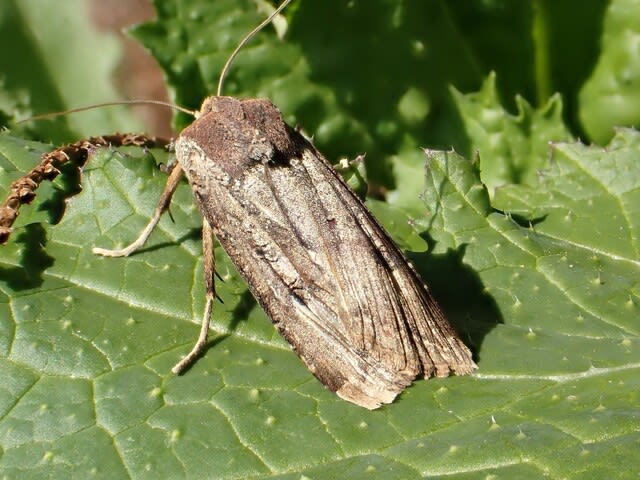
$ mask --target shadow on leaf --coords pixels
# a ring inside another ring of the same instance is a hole
[[[7,268],[0,267],[0,278],[6,279],[6,284],[14,290],[24,290],[39,287],[43,282],[43,274],[46,269],[53,265],[54,259],[45,253],[45,246],[47,242],[45,229],[39,222],[25,226],[14,242],[24,244],[23,248],[19,250],[21,254],[21,258],[19,262],[19,266]]]
[[[240,296],[236,306],[232,312],[232,317],[228,327],[230,331],[234,331],[237,327],[240,322],[245,320],[248,318],[251,311],[255,306],[257,302],[249,290],[245,290]]]
[[[202,237],[202,228],[192,228],[183,235],[174,241],[160,243],[146,247],[141,248],[132,253],[131,256],[137,255],[158,250],[165,248],[174,246],[179,245],[188,240],[192,240],[197,241]],[[135,239],[131,239],[132,242]]]
[[[497,324],[504,322],[502,316],[494,299],[486,293],[486,289],[477,273],[471,268],[463,263],[466,246],[462,245],[458,250],[450,250],[444,255],[420,254],[414,254],[410,255],[411,260],[416,268],[443,309],[448,320],[464,341],[471,348],[477,363],[484,338]],[[430,237],[424,236],[430,246],[430,250],[434,243]]]

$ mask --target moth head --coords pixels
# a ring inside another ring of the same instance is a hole
[[[199,119],[208,114],[223,114],[239,121],[243,116],[241,102],[237,99],[233,97],[219,96],[212,96],[205,99],[200,109],[196,114],[196,119]]]

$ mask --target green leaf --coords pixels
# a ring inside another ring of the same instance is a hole
[[[480,91],[475,94],[464,95],[456,90],[452,92],[471,142],[471,151],[480,153],[482,160],[481,179],[492,193],[496,187],[506,184],[534,184],[537,179],[538,170],[546,163],[546,155],[549,142],[567,140],[571,137],[562,121],[562,105],[559,97],[553,97],[540,110],[535,110],[521,97],[516,98],[518,116],[510,115],[499,103],[495,82],[495,74],[491,74]]]
[[[395,187],[391,170],[394,157],[412,152],[425,145],[449,147],[453,143],[462,143],[456,111],[450,103],[449,84],[453,83],[462,89],[477,89],[492,68],[505,73],[507,91],[517,91],[513,80],[525,78],[528,71],[503,68],[509,59],[525,62],[521,58],[531,54],[525,4],[461,4],[455,8],[440,2],[345,2],[341,0],[330,0],[322,2],[299,1],[283,13],[287,20],[286,41],[278,40],[270,27],[262,32],[243,49],[229,72],[223,93],[236,96],[268,97],[280,108],[289,123],[301,125],[328,158],[353,157],[366,152],[369,178],[389,188]],[[197,109],[204,97],[215,93],[222,66],[241,37],[264,18],[264,12],[258,11],[251,0],[191,0],[168,2],[157,0],[158,20],[136,28],[133,33],[153,53],[164,70],[178,103]],[[517,41],[485,43],[485,36],[500,38],[507,33],[518,37]],[[497,59],[496,48],[500,48],[500,64],[485,64],[484,57],[490,53]]]
[[[477,356],[480,369],[473,376],[417,381],[392,404],[372,413],[347,403],[322,388],[275,331],[222,251],[217,250],[218,292],[225,304],[215,303],[211,348],[187,374],[175,378],[168,370],[193,345],[204,306],[198,213],[186,184],[180,186],[171,210],[142,252],[123,260],[92,256],[92,246],[113,247],[133,240],[150,217],[166,178],[155,166],[167,160],[158,152],[102,149],[87,162],[80,194],[72,167],[40,190],[34,203],[23,208],[10,243],[0,248],[0,471],[8,478],[94,477],[113,478],[451,478],[636,478],[639,442],[638,353],[638,133],[621,130],[605,150],[565,141],[582,136],[575,123],[579,88],[596,60],[603,2],[507,2],[333,2],[294,2],[284,14],[286,32],[282,40],[269,27],[248,45],[231,69],[225,89],[226,94],[271,97],[292,125],[298,122],[330,160],[366,153],[367,176],[381,199],[367,202],[402,248],[430,253],[411,253],[411,259]],[[158,20],[134,31],[157,57],[179,102],[195,108],[215,89],[220,68],[241,37],[264,17],[266,1],[157,1]],[[88,28],[56,26],[58,20],[83,13],[75,2],[55,3],[59,16],[44,8],[42,17],[7,15],[41,2],[3,3],[2,24],[40,31],[44,38],[18,58],[33,77],[14,81],[17,61],[1,63],[5,78],[0,97],[28,110],[44,111],[82,104],[79,86],[101,85],[108,80],[94,62],[113,61]],[[0,196],[19,174],[35,165],[48,146],[0,134]],[[43,100],[64,87],[71,90],[59,108]],[[100,122],[93,134],[114,130],[113,122]],[[10,30],[8,42],[29,37]],[[584,109],[591,122],[603,111]],[[422,146],[443,147],[447,152],[421,151]],[[564,107],[550,94],[561,89]],[[78,62],[57,72],[62,60]],[[71,35],[62,48],[52,42]],[[85,56],[67,51],[78,46]]]
[[[507,472],[496,465],[509,464],[508,474],[532,474],[528,465],[516,466],[524,455],[560,477],[570,474],[576,466],[565,460],[579,454],[581,468],[598,471],[613,452],[630,469],[637,436],[638,347],[637,224],[628,225],[627,247],[609,245],[591,222],[592,244],[581,245],[570,224],[561,231],[552,212],[532,228],[493,210],[473,164],[453,153],[430,152],[423,206],[435,247],[432,254],[412,257],[436,291],[449,290],[442,298],[452,321],[464,330],[479,351],[480,371],[473,376],[417,382],[392,405],[374,413],[346,403],[324,390],[289,349],[251,299],[225,255],[217,251],[222,303],[215,306],[213,344],[206,354],[185,376],[173,377],[168,370],[196,337],[203,300],[197,217],[186,184],[179,188],[172,210],[175,223],[165,217],[144,251],[128,259],[103,259],[90,254],[92,245],[116,246],[134,237],[150,217],[164,180],[151,157],[133,158],[107,149],[95,157],[85,170],[84,192],[71,198],[61,224],[34,233],[28,227],[21,233],[28,238],[36,236],[53,262],[43,268],[35,285],[1,283],[6,307],[3,377],[12,379],[3,396],[5,409],[0,426],[4,468],[16,473],[26,458],[38,455],[42,462],[29,467],[34,474],[52,463],[77,462],[65,445],[92,432],[113,438],[108,448],[99,437],[71,451],[87,459],[100,444],[100,459],[78,463],[99,471],[112,463],[136,477],[159,471],[170,476],[200,476],[215,468],[219,477],[276,477],[292,470],[326,479],[342,467],[352,469],[357,477],[368,472],[400,471],[398,475],[449,474],[468,470],[490,455],[495,466],[482,471]],[[615,192],[618,207],[639,205],[634,182],[640,175],[633,161],[640,148],[640,134],[623,131],[608,152],[570,144],[557,146],[553,164],[564,172],[536,189],[514,186],[509,198],[520,199],[517,210],[522,215],[533,191],[544,198],[562,186],[563,177],[585,187],[581,193],[587,216],[589,196],[604,204],[600,191],[564,152],[579,150],[583,164],[595,163],[601,179],[622,169],[629,181]],[[465,268],[471,268],[484,293],[465,290],[472,305],[458,306]],[[21,241],[2,249],[3,266],[11,265]],[[436,262],[447,262],[446,274],[434,276]],[[38,430],[24,421],[38,412]],[[621,220],[611,200],[605,213]],[[494,304],[483,311],[478,295]],[[151,454],[169,444],[171,453]],[[556,207],[568,201],[555,198]]]
[[[604,144],[612,138],[616,126],[640,125],[640,49],[637,44],[640,33],[640,11],[636,2],[632,0],[611,0],[604,18],[600,46],[601,52],[596,65],[580,92],[580,120],[588,135],[600,144]]]
[[[554,238],[564,238],[575,246],[579,246],[588,254],[594,254],[592,260],[598,264],[598,252],[607,252],[608,256],[630,266],[637,262],[639,256],[638,241],[640,234],[640,191],[638,184],[640,169],[637,154],[640,144],[637,130],[618,130],[606,151],[587,147],[578,143],[553,144],[548,168],[539,175],[540,182],[535,188],[524,186],[509,186],[499,189],[495,201],[514,214],[532,215],[531,229]]]

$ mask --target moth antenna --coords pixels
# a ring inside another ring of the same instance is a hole
[[[224,80],[231,64],[240,51],[244,46],[247,43],[261,30],[272,21],[274,17],[282,11],[292,0],[284,0],[268,17],[244,37],[229,57],[222,70],[220,76],[216,95],[221,96]]]
[[[116,101],[106,102],[55,112],[38,115],[16,122],[16,125],[27,122],[38,120],[54,118],[63,115],[85,111],[106,106],[127,105],[155,105],[164,106],[187,114],[196,117],[196,112],[177,105],[159,100],[122,100],[120,101]]]

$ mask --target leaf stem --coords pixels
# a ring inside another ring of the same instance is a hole
[[[532,3],[533,7],[532,36],[534,51],[535,84],[538,107],[544,105],[551,95],[551,71],[549,53],[549,19],[548,12],[544,0],[534,0]]]

